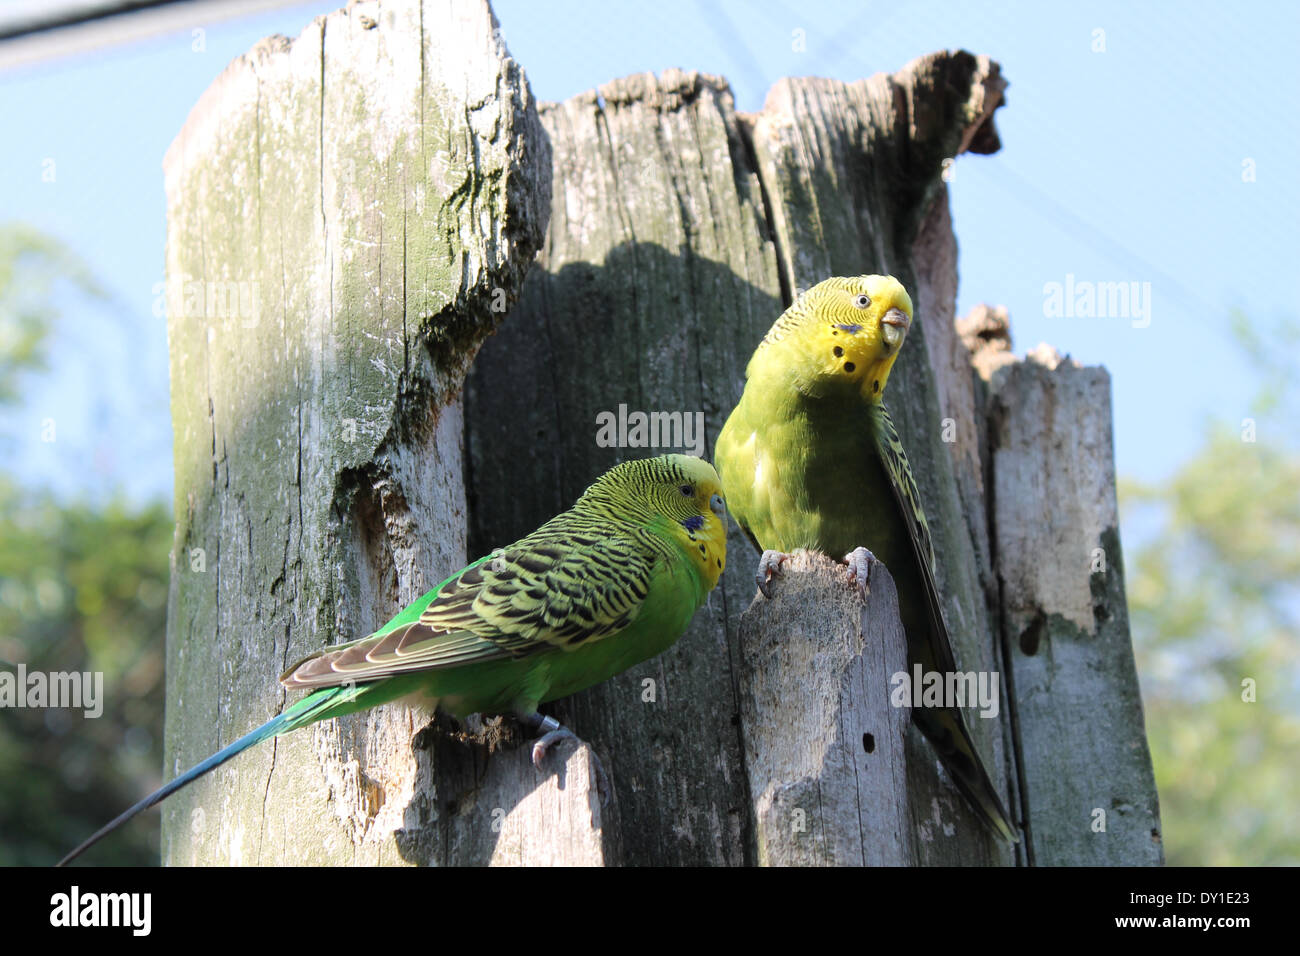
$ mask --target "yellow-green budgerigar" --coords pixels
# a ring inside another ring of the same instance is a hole
[[[718,435],[714,459],[726,489],[731,513],[762,554],[758,571],[758,587],[770,598],[770,582],[791,551],[807,549],[844,557],[852,579],[865,591],[872,561],[881,559],[894,576],[911,660],[929,672],[952,673],[956,666],[935,583],[935,560],[930,531],[901,439],[882,400],[888,377],[912,322],[913,306],[903,285],[890,275],[826,279],[803,294],[776,320],[750,360],[743,395]],[[974,746],[962,713],[954,708],[913,708],[913,720],[933,744],[954,781],[984,822],[1009,841],[1019,840]]]
[[[543,734],[534,745],[532,759],[539,767],[549,746],[573,732],[537,712],[538,705],[583,690],[665,650],[679,638],[722,574],[726,557],[725,502],[715,468],[697,457],[667,455],[617,464],[587,488],[575,504],[527,536],[468,565],[425,594],[373,634],[353,642],[324,649],[290,667],[280,679],[287,688],[312,691],[276,717],[165,785],[100,830],[60,862],[68,862],[129,819],[255,744],[317,722],[403,698],[425,702],[459,718],[475,713],[512,713]]]

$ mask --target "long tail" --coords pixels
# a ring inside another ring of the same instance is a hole
[[[985,825],[996,834],[1013,844],[1020,842],[1018,832],[1010,820],[979,756],[969,732],[959,711],[917,708],[912,711],[914,721],[935,747],[951,778]]]
[[[59,861],[57,867],[69,863],[95,844],[142,812],[154,806],[170,795],[258,743],[333,715],[341,705],[351,702],[365,685],[351,685],[325,688],[315,692],[292,705],[279,715],[224,748],[166,784],[124,812],[92,835]]]

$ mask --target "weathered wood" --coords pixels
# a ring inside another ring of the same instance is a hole
[[[774,583],[772,600],[757,596],[739,624],[741,703],[747,775],[754,812],[757,862],[764,865],[909,865],[915,861],[905,756],[910,711],[891,705],[892,677],[907,672],[907,648],[892,577],[882,564],[873,569],[867,602],[847,582],[845,568],[826,557],[803,552],[786,561]]]
[[[472,808],[476,822],[486,816],[492,822],[488,830],[476,825],[474,832],[477,838],[467,852],[453,853],[451,861],[459,865],[472,865],[486,860],[492,865],[527,866],[571,866],[610,865],[618,863],[615,834],[607,830],[590,746],[559,743],[549,758],[548,769],[559,763],[560,771],[541,780],[530,758],[531,746],[519,747],[508,760],[495,756],[489,761],[482,789],[487,792],[522,794],[522,800],[512,808],[490,807],[480,801]]]
[[[670,71],[629,77],[540,112],[554,153],[553,212],[546,245],[506,326],[486,344],[467,384],[467,442],[471,463],[472,549],[483,553],[526,532],[572,501],[590,481],[616,462],[671,449],[598,447],[596,415],[619,409],[703,413],[707,436],[693,452],[709,454],[723,419],[738,398],[748,354],[781,308],[774,250],[765,224],[759,183],[747,160],[730,93],[721,79]],[[734,645],[728,641],[727,615],[734,620],[753,594],[750,588],[716,594],[680,641],[666,653],[565,702],[555,711],[601,754],[618,790],[619,830],[628,862],[643,864],[740,864],[746,860],[749,815],[738,729]],[[728,544],[733,566],[744,580],[748,546],[734,530]]]
[[[198,103],[166,157],[168,310],[175,451],[177,529],[169,610],[167,771],[175,774],[276,713],[287,701],[275,678],[297,656],[368,632],[465,561],[461,382],[481,340],[494,328],[518,290],[546,226],[551,162],[525,78],[503,45],[485,1],[361,2],[313,22],[296,41],[274,36],[231,64]],[[180,863],[359,863],[464,861],[458,827],[490,832],[492,807],[513,811],[554,800],[538,777],[483,764],[483,748],[412,747],[428,711],[397,705],[299,732],[250,751],[164,804],[164,859]],[[588,802],[572,771],[564,796],[574,820]],[[479,810],[448,819],[472,789]]]
[[[891,273],[912,292],[917,317],[894,369],[885,398],[909,454],[940,558],[937,579],[960,670],[999,671],[987,527],[976,483],[979,469],[969,450],[978,431],[970,401],[963,402],[961,363],[954,361],[951,324],[956,290],[956,260],[942,176],[946,163],[964,151],[993,152],[999,145],[992,119],[1006,85],[995,62],[962,52],[923,56],[893,75],[881,74],[852,83],[816,78],[782,80],[775,85],[753,127],[754,151],[791,288],[807,288],[829,275]],[[934,838],[920,842],[917,861],[924,865],[1012,862],[1013,853],[988,833],[946,780],[927,742],[915,731],[908,734],[908,766],[916,825]],[[1008,758],[1009,711],[1004,707],[1001,720],[972,721],[971,730],[996,784],[1003,784],[1004,804],[1014,814]]]
[[[447,799],[435,827],[398,831],[396,838],[404,859],[429,859],[457,866],[492,865],[532,866],[607,865],[619,862],[617,832],[607,824],[607,809],[597,786],[591,747],[562,740],[549,752],[541,775],[531,761],[532,742],[510,718],[470,719],[467,727],[456,733],[449,720],[441,719],[418,735],[418,745],[433,748],[436,776],[423,778],[418,784]]]
[[[1002,586],[1003,633],[1008,648],[1020,748],[1030,861],[1040,865],[1157,865],[1163,862],[1158,805],[1129,630],[1116,506],[1109,375],[1104,368],[1083,368],[1042,346],[1022,361],[992,363],[990,432],[997,567]]]
[[[467,439],[471,468],[472,550],[484,551],[520,535],[573,499],[586,483],[615,461],[667,448],[601,448],[594,442],[599,411],[704,411],[709,455],[718,430],[742,392],[747,359],[794,290],[831,275],[886,271],[901,277],[922,305],[945,299],[950,323],[955,292],[955,249],[945,264],[918,263],[925,229],[947,228],[943,164],[964,149],[990,152],[998,146],[990,119],[1004,84],[988,59],[959,53],[925,57],[896,74],[848,84],[824,80],[783,80],[756,117],[738,117],[723,80],[693,74],[638,75],[541,111],[554,155],[553,213],[545,248],[506,327],[483,349],[467,384]],[[626,860],[647,863],[735,863],[756,860],[759,851],[740,743],[749,732],[740,719],[737,626],[753,595],[753,551],[738,533],[729,538],[730,569],[710,607],[670,652],[561,705],[563,715],[613,766]],[[940,576],[963,670],[997,670],[992,575],[982,504],[970,516],[958,480],[979,481],[978,457],[968,451],[961,473],[946,448],[926,332],[915,327],[889,389],[945,564]],[[1007,862],[1012,854],[985,833],[942,774],[928,744],[911,728],[906,737],[915,831],[933,834],[917,851],[922,863]],[[974,729],[997,777],[1003,773],[1005,718]],[[976,431],[969,400],[956,413],[971,445]],[[656,700],[642,700],[646,679],[655,680]]]

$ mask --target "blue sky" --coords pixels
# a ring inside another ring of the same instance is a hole
[[[950,189],[960,254],[959,313],[982,301],[1008,305],[1018,353],[1046,340],[1087,364],[1105,364],[1113,377],[1118,464],[1122,474],[1157,480],[1194,451],[1208,413],[1236,422],[1248,413],[1255,386],[1228,333],[1229,310],[1240,309],[1261,327],[1296,314],[1289,278],[1300,255],[1295,159],[1300,153],[1300,72],[1294,69],[1294,39],[1300,32],[1300,5],[1116,4],[1093,5],[821,2],[618,2],[500,0],[495,5],[506,39],[541,100],[562,99],[620,75],[675,66],[723,74],[732,82],[739,110],[758,110],[771,83],[781,76],[814,74],[850,79],[897,68],[920,54],[957,46],[998,59],[1012,85],[998,119],[1003,151],[959,159]],[[67,493],[96,495],[120,486],[133,498],[170,497],[172,480],[165,324],[154,312],[155,285],[162,280],[165,229],[161,158],[196,100],[227,63],[269,33],[296,36],[311,18],[342,4],[321,1],[225,23],[203,24],[203,50],[195,51],[192,30],[0,73],[0,220],[22,220],[63,240],[85,259],[115,297],[110,308],[61,292],[64,313],[49,375],[29,381],[26,403],[4,421],[21,475]],[[1150,283],[1151,323],[1141,329],[1125,318],[1053,317],[1045,307],[1044,284],[1067,280]],[[56,420],[57,441],[40,442],[41,421]],[[794,50],[795,30],[803,30],[805,51]],[[42,180],[53,159],[54,182]]]

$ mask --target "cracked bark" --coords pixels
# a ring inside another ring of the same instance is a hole
[[[479,345],[500,320],[498,293],[513,301],[545,230],[551,160],[526,80],[504,46],[486,2],[372,0],[315,20],[296,41],[272,36],[232,63],[196,105],[165,161],[168,208],[167,264],[177,516],[168,641],[167,773],[175,774],[280,711],[286,700],[275,678],[295,656],[366,633],[466,561],[460,385]],[[586,752],[564,751],[549,764],[561,777],[540,778],[508,735],[490,761],[483,740],[442,732],[418,735],[432,715],[401,705],[316,726],[251,750],[163,804],[164,860],[176,863],[339,863],[528,861],[553,858],[550,842],[516,839],[543,818],[572,833],[576,860],[603,860],[606,848],[599,806],[589,806]]]

